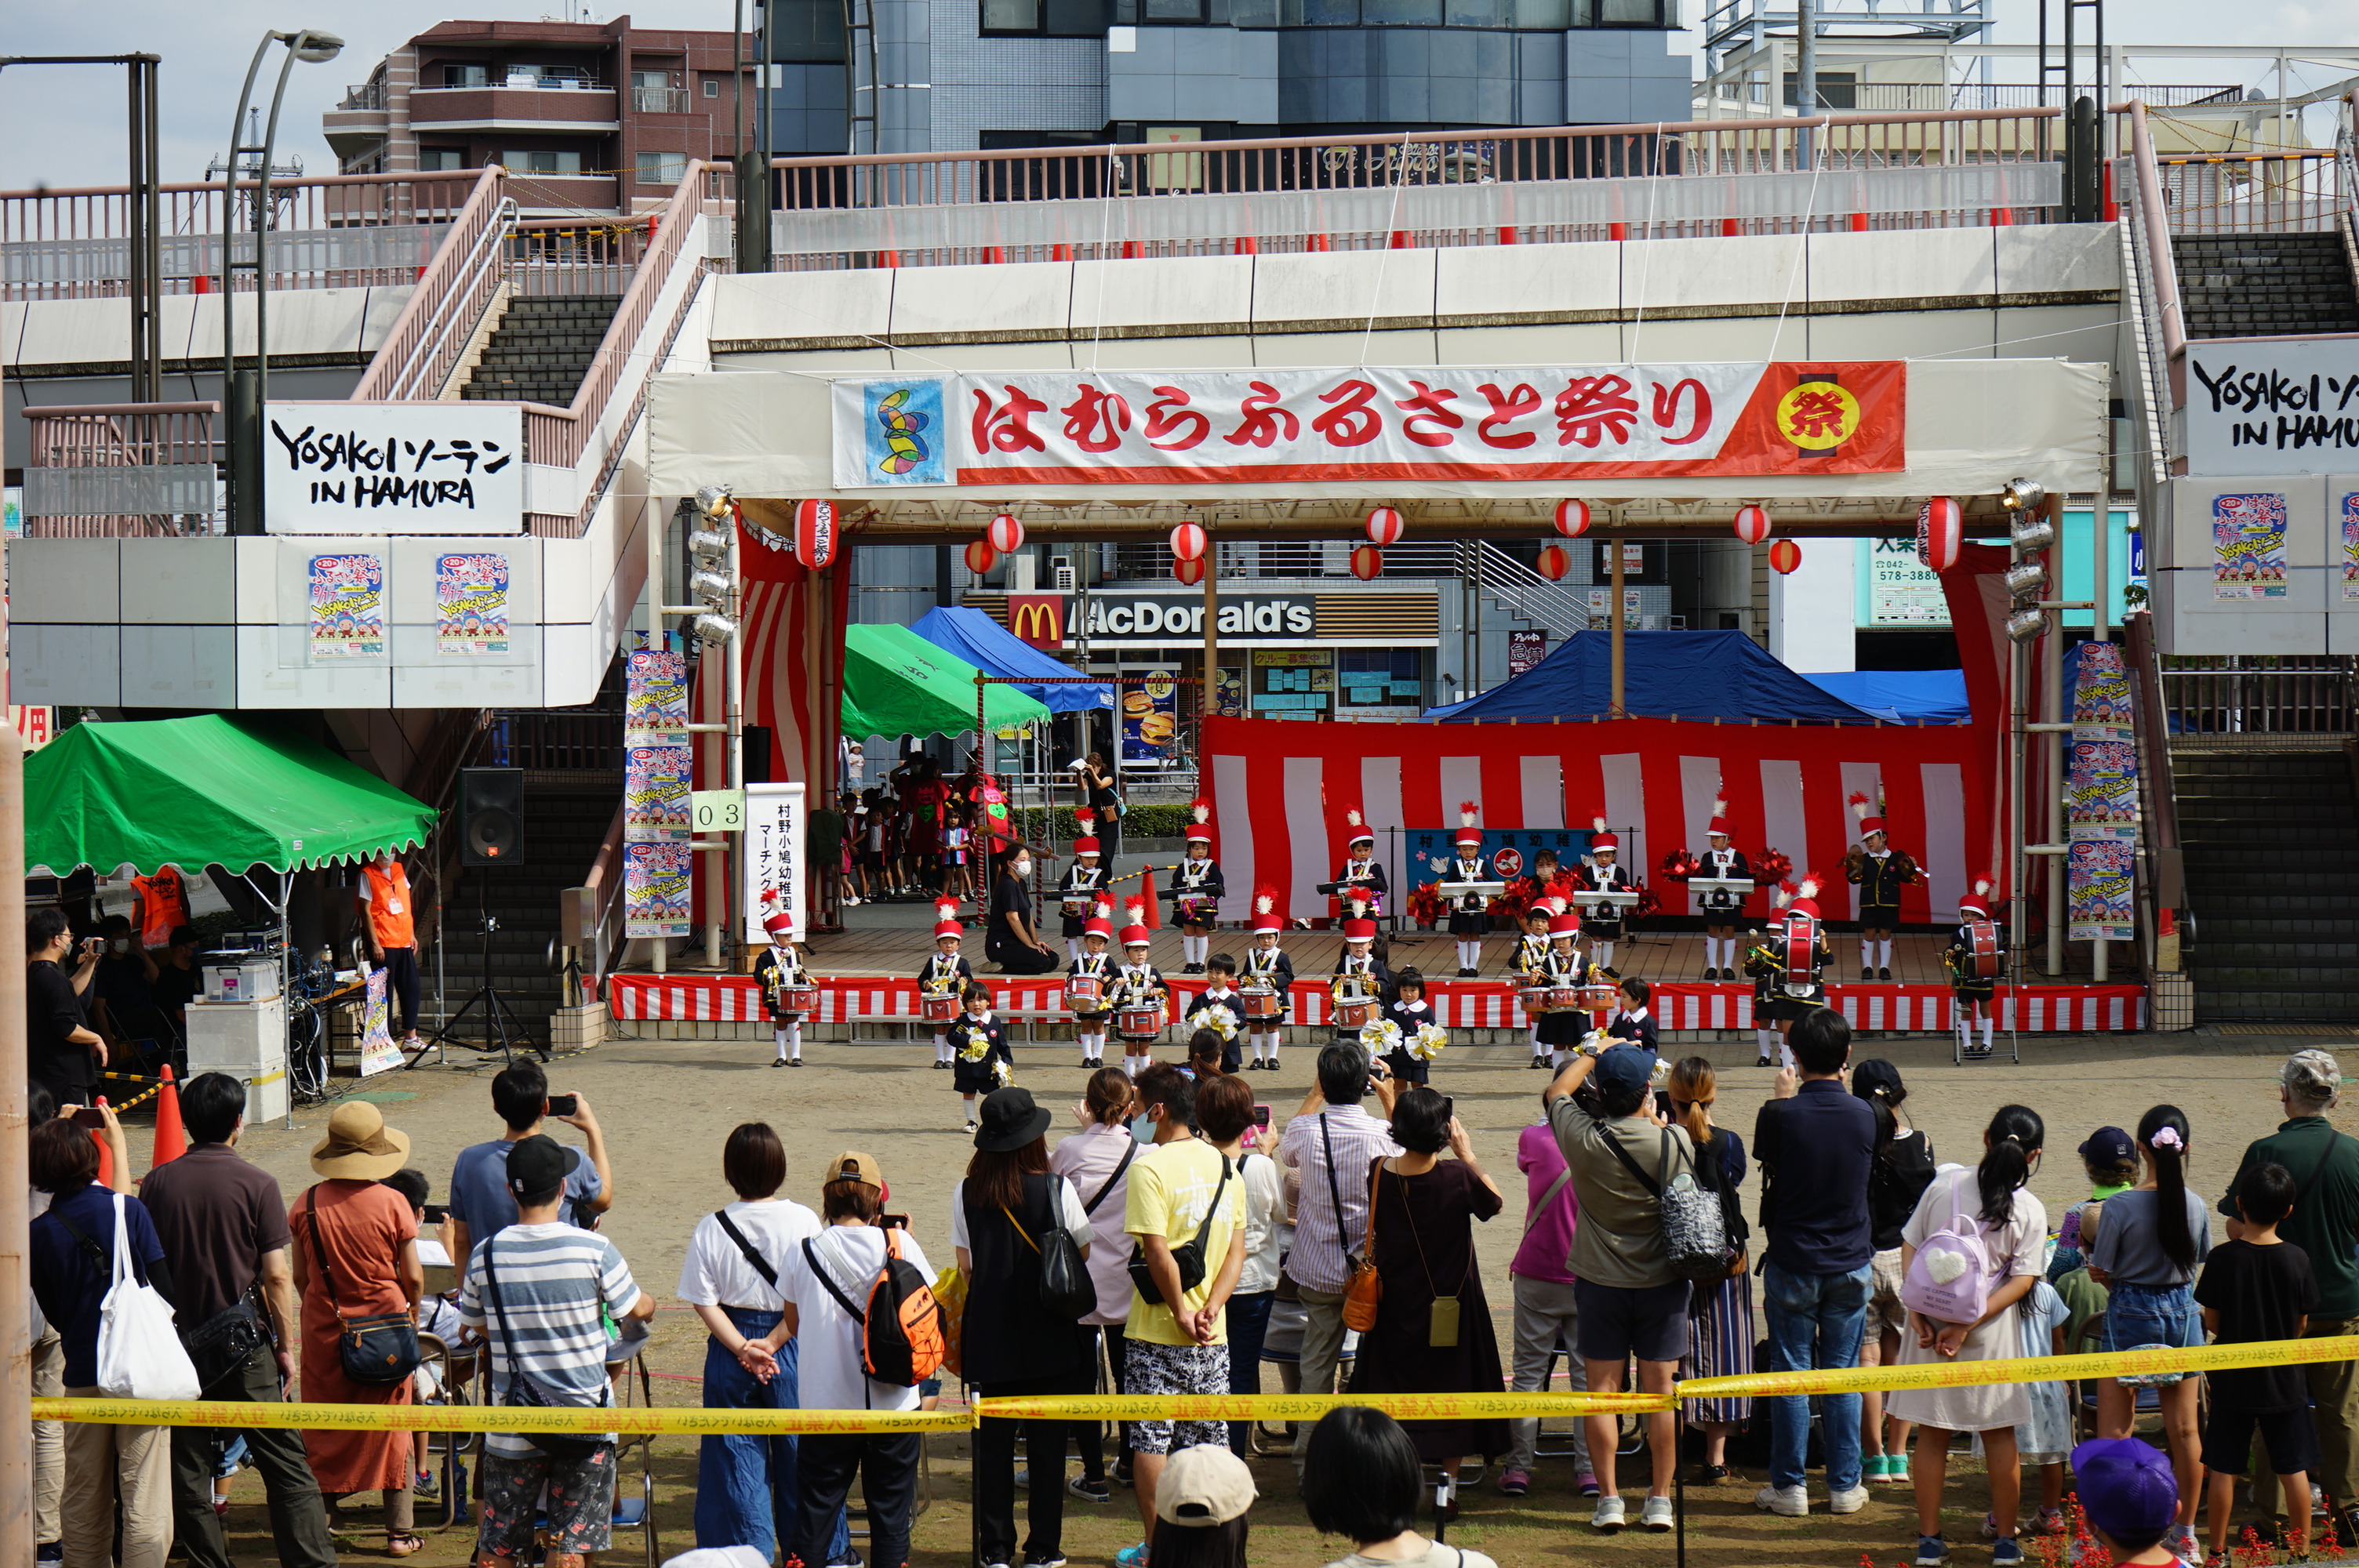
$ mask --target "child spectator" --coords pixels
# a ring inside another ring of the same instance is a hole
[[[2169,1457],[2136,1438],[2102,1438],[2081,1444],[2072,1451],[2071,1463],[2082,1508],[2092,1529],[2118,1568],[2161,1568],[2180,1561],[2165,1539],[2178,1512],[2180,1497]]]
[[[1543,1096],[1543,1119],[1518,1135],[1517,1165],[1527,1184],[1527,1207],[1522,1240],[1509,1265],[1514,1302],[1512,1370],[1514,1392],[1539,1391],[1547,1386],[1550,1366],[1560,1347],[1569,1371],[1568,1391],[1587,1391],[1586,1366],[1578,1352],[1579,1307],[1569,1261],[1579,1209],[1565,1157],[1546,1116],[1548,1101]],[[1540,1425],[1538,1417],[1519,1417],[1509,1422],[1513,1444],[1498,1483],[1503,1495],[1519,1497],[1529,1493]],[[1575,1420],[1571,1435],[1575,1460],[1575,1490],[1582,1498],[1594,1498],[1600,1488],[1591,1463],[1586,1421]]]
[[[2042,1503],[2032,1532],[2041,1535],[2061,1535],[2067,1529],[2062,1509],[2065,1481],[2065,1462],[2072,1444],[2071,1391],[2064,1381],[2049,1380],[2025,1384],[2031,1409],[2031,1421],[2016,1428],[2019,1462],[2039,1467]],[[2064,1329],[2068,1312],[2057,1290],[2044,1279],[2037,1281],[2017,1309],[2021,1340],[2020,1355],[2027,1357],[2066,1354]],[[1986,1515],[1985,1537],[1995,1535],[1995,1519]]]
[[[2250,1166],[2234,1194],[2242,1223],[2241,1236],[2214,1248],[2193,1291],[2206,1328],[2218,1345],[2301,1338],[2320,1295],[2308,1254],[2278,1236],[2277,1227],[2293,1209],[2297,1188],[2287,1169],[2272,1162]],[[2209,1374],[2212,1405],[2201,1456],[2209,1474],[2211,1554],[2225,1560],[2234,1482],[2246,1473],[2256,1427],[2289,1510],[2288,1542],[2296,1554],[2304,1552],[2311,1520],[2310,1473],[2319,1467],[2304,1368],[2297,1366],[2222,1369]]]
[[[2131,1189],[2136,1184],[2139,1173],[2136,1145],[2129,1133],[2114,1126],[2099,1127],[2078,1149],[2092,1187],[2089,1195],[2065,1208],[2057,1243],[2046,1274],[2051,1283],[2084,1265],[2086,1249],[2081,1228],[2082,1212],[2087,1204],[2098,1203]]]

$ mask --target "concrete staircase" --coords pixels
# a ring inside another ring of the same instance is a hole
[[[2333,233],[2285,232],[2211,235],[2174,234],[2170,245],[2178,274],[2186,335],[2191,339],[2359,331],[2359,299],[2341,238]]]
[[[505,1002],[523,1024],[536,1051],[549,1044],[550,1018],[558,1006],[560,981],[549,962],[549,946],[558,932],[559,893],[580,884],[594,859],[621,800],[622,776],[618,771],[526,772],[523,853],[516,863],[493,869],[467,868],[460,871],[445,915],[445,995],[454,1011],[483,980],[483,946],[477,920],[478,898],[485,898],[499,928],[490,937],[490,971]],[[480,1006],[463,1022],[462,1033],[469,1039],[484,1039]]]
[[[460,395],[464,400],[523,400],[570,407],[622,300],[616,295],[517,297],[511,300]]]
[[[2359,1022],[2359,827],[2351,761],[2338,747],[2296,751],[2173,750],[2171,764],[2185,862],[2186,896],[2196,924],[2190,963],[2197,1022]]]

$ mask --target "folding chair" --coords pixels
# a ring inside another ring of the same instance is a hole
[[[431,1505],[419,1498],[415,1521],[418,1526],[442,1531],[473,1520],[467,1496],[470,1473],[460,1455],[481,1451],[483,1433],[420,1433],[419,1470],[433,1470],[436,1453],[440,1452],[440,1498]],[[435,1402],[459,1407],[474,1403],[468,1391],[485,1358],[475,1349],[455,1350],[436,1335],[421,1333],[419,1336],[422,1357],[421,1367],[440,1383],[440,1392]],[[429,1517],[429,1508],[439,1509],[439,1517]]]
[[[643,1534],[647,1568],[657,1568],[663,1559],[655,1518],[655,1485],[652,1473],[653,1433],[624,1433],[615,1446],[616,1492],[610,1526],[613,1531],[639,1530]],[[643,1350],[625,1364],[615,1381],[618,1406],[625,1408],[653,1408],[651,1379]],[[639,1484],[636,1496],[625,1495],[626,1462],[635,1455]]]

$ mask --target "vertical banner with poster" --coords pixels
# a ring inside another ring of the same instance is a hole
[[[309,648],[311,660],[384,657],[388,650],[384,611],[386,579],[385,557],[377,552],[351,552],[310,557],[309,563]]]
[[[2136,753],[2129,685],[2120,643],[2084,642],[2073,649],[2069,697],[2072,727],[2065,787],[2069,849],[2065,874],[2069,935],[2071,940],[2127,941],[2135,939],[2133,889],[2137,826]]]
[[[675,746],[634,746],[625,751],[625,841],[685,841],[692,836],[690,816],[691,749],[683,744]]]
[[[381,967],[370,970],[366,981],[358,1048],[358,1076],[364,1077],[403,1065],[403,1054],[391,1037],[389,1024],[388,973]]]
[[[1542,661],[1546,654],[1547,632],[1540,629],[1525,629],[1508,631],[1507,671],[1511,679],[1527,674]]]
[[[510,653],[509,617],[509,559],[504,552],[489,551],[438,555],[436,558],[436,608],[439,652],[445,654],[505,656]]]
[[[745,820],[743,831],[743,940],[756,947],[766,940],[766,923],[774,914],[786,914],[793,923],[788,935],[793,941],[806,940],[808,886],[806,786],[800,783],[747,784],[745,788]]]
[[[635,842],[625,846],[625,938],[661,938],[689,935],[691,928],[690,911],[692,850],[686,842]]]
[[[1232,665],[1223,665],[1218,670],[1214,711],[1222,717],[1244,717],[1245,712],[1245,681],[1244,669]]]
[[[688,688],[685,654],[640,649],[626,655],[625,746],[685,744],[688,731]]]
[[[1150,669],[1139,684],[1120,688],[1121,714],[1120,765],[1125,768],[1156,768],[1169,762],[1176,747],[1178,725],[1178,686],[1173,671],[1162,668]]]
[[[2288,497],[2282,493],[2217,494],[2212,501],[2215,600],[2284,600],[2288,595],[2287,541]]]

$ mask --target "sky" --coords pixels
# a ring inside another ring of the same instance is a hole
[[[235,93],[255,46],[266,31],[311,27],[340,34],[347,47],[333,62],[294,65],[279,129],[280,163],[298,156],[310,174],[335,173],[335,161],[320,133],[321,115],[397,43],[452,16],[531,17],[556,14],[544,0],[130,0],[109,5],[11,0],[3,47],[11,54],[93,53],[138,49],[160,54],[161,156],[167,181],[196,181],[224,150]],[[119,185],[124,181],[125,99],[122,67],[16,67],[0,70],[0,189]],[[2111,7],[2112,33],[2124,41],[2235,45],[2347,44],[2359,37],[2359,1],[2248,0],[2228,6],[2212,0],[2137,0]],[[627,11],[640,27],[725,29],[732,26],[730,0],[644,0]],[[2264,74],[2260,62],[2184,60],[2152,80],[2258,84]],[[2030,41],[2037,23],[2029,0],[1999,0],[1998,41]],[[2297,87],[2325,87],[2338,73],[2316,65],[2297,71]],[[1858,8],[1861,0],[1831,1],[1828,15]],[[264,101],[278,59],[272,59],[261,82]],[[1692,54],[1696,37],[1690,31],[1675,45]],[[1707,0],[1683,0],[1691,21]],[[625,13],[601,9],[588,14],[599,21]],[[2028,80],[2020,70],[2000,79]]]

